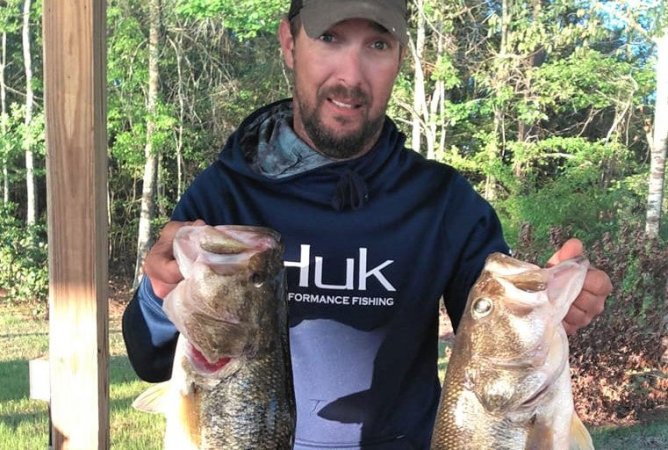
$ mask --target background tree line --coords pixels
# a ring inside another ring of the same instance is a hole
[[[536,247],[549,254],[549,229],[564,226],[589,243],[600,240],[604,233],[618,233],[621,224],[633,223],[653,239],[666,239],[667,231],[658,219],[665,208],[665,158],[668,121],[665,67],[668,23],[664,5],[658,0],[607,2],[583,0],[414,0],[411,9],[411,37],[405,63],[390,108],[390,114],[405,132],[412,147],[426,156],[449,163],[465,173],[483,195],[496,205],[511,244],[519,246],[522,229],[531,225]],[[110,258],[112,274],[133,277],[153,236],[191,179],[215,158],[234,127],[255,107],[290,95],[291,77],[282,64],[275,36],[276,25],[289,6],[287,0],[149,0],[109,0],[107,4],[108,48],[108,119]],[[0,5],[0,171],[2,198],[0,217],[0,286],[12,300],[46,298],[45,173],[40,0],[1,0]]]

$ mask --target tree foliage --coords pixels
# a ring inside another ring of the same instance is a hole
[[[226,0],[177,0],[176,12],[197,19],[205,19],[209,18],[218,19],[222,18],[225,28],[241,41],[251,40],[259,35],[273,34],[282,15],[286,13],[286,2],[279,0],[250,0],[242,2]]]
[[[388,111],[407,135],[423,136],[416,151],[427,154],[427,141],[433,157],[459,168],[497,207],[510,242],[514,244],[525,223],[532,224],[539,243],[546,245],[549,226],[568,226],[592,243],[642,211],[648,171],[648,125],[653,117],[654,73],[654,48],[641,32],[653,33],[665,19],[656,1],[641,1],[635,10],[609,2],[579,0],[433,1],[412,2],[411,25],[423,20],[423,35],[419,59],[406,58]],[[107,47],[110,255],[113,273],[128,274],[132,268],[141,193],[147,123],[156,125],[151,140],[159,156],[156,222],[163,223],[190,180],[214,159],[235,127],[253,108],[290,95],[292,77],[282,63],[276,39],[276,24],[287,12],[288,2],[275,0],[166,0],[161,3],[160,74],[159,99],[152,114],[147,109],[149,13],[147,3],[134,0],[109,0],[107,10]],[[4,80],[7,90],[7,113],[2,117],[3,135],[0,139],[0,162],[7,167],[9,205],[4,211],[22,222],[26,201],[21,184],[25,172],[20,151],[26,139],[34,139],[38,149],[43,149],[41,65],[40,2],[36,2],[32,10],[36,107],[32,130],[24,130],[21,106],[25,94],[20,39],[21,1],[11,0],[0,11],[0,30],[8,34]],[[413,120],[418,64],[421,72],[424,108],[417,121]],[[632,13],[637,27],[623,26],[613,13]],[[38,189],[44,192],[43,157],[39,162]],[[44,218],[45,202],[41,200],[38,217]],[[416,29],[411,27],[412,41],[416,44]]]

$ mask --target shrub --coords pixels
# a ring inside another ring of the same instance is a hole
[[[505,178],[504,183],[510,193],[507,197],[496,201],[495,205],[511,245],[525,222],[530,223],[535,233],[536,242],[544,248],[547,244],[547,237],[554,226],[570,226],[572,232],[588,244],[599,239],[606,232],[613,232],[629,218],[634,218],[644,211],[646,200],[646,172],[639,176],[635,174],[636,168],[630,158],[630,150],[617,143],[590,142],[580,138],[552,138],[533,144],[514,144],[516,158],[524,162],[524,177],[514,181]],[[548,158],[550,153],[561,157]]]
[[[613,292],[607,301],[604,313],[570,339],[573,391],[578,412],[583,420],[593,424],[629,422],[639,418],[644,412],[668,405],[668,242],[646,239],[641,222],[620,227],[620,231],[607,233],[591,245],[587,255],[592,265],[606,271],[614,284]],[[535,263],[538,255],[530,227],[524,226],[515,256]],[[569,229],[553,228],[550,234],[550,240],[555,249],[570,235]]]
[[[5,301],[21,302],[30,301],[46,302],[48,295],[48,255],[45,228],[44,224],[27,227],[14,217],[14,205],[0,205],[0,288],[4,293]]]

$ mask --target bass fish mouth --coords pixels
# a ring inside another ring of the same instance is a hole
[[[187,357],[195,369],[199,372],[206,375],[212,375],[217,373],[225,367],[233,359],[229,357],[220,357],[216,362],[211,362],[206,358],[202,352],[197,349],[194,345],[188,343],[187,350]]]
[[[520,408],[529,408],[533,407],[537,404],[542,401],[543,398],[547,392],[551,384],[547,383],[540,387],[536,393],[520,404]]]

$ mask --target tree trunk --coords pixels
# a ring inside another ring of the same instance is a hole
[[[445,152],[446,120],[445,122],[445,100],[446,92],[444,80],[438,80],[435,87],[434,96],[437,102],[434,102],[435,108],[432,116],[439,118],[435,122],[434,143],[435,147],[438,143],[438,147],[443,152]],[[438,39],[437,58],[441,58],[441,55],[445,55],[445,34],[441,32]],[[436,142],[438,136],[439,136],[437,132],[440,127],[440,141]]]
[[[156,182],[157,178],[158,160],[157,152],[153,145],[153,138],[155,130],[155,117],[157,109],[159,82],[159,68],[158,64],[159,52],[160,8],[159,0],[149,0],[149,46],[148,57],[149,83],[148,87],[145,156],[145,162],[138,234],[137,253],[134,282],[135,287],[141,278],[143,261],[151,245],[151,221],[154,215]]]
[[[23,25],[22,34],[24,65],[26,81],[25,122],[24,148],[25,152],[26,179],[27,201],[27,217],[26,221],[28,225],[33,225],[36,221],[36,216],[37,194],[35,186],[34,163],[34,155],[32,145],[31,128],[34,103],[34,95],[32,85],[33,78],[31,58],[30,35],[30,20],[31,0],[25,0],[23,11]]]
[[[667,147],[668,143],[668,28],[662,36],[655,39],[657,51],[656,80],[656,97],[653,135],[651,145],[651,156],[646,221],[646,233],[648,237],[653,239],[658,237],[662,210]]]
[[[177,63],[178,87],[179,113],[179,123],[177,131],[176,150],[177,176],[177,198],[180,198],[184,190],[183,173],[183,167],[184,163],[183,158],[183,141],[184,127],[183,125],[186,119],[185,104],[185,94],[183,91],[183,87],[185,82],[183,77],[182,62],[182,56],[179,49],[182,47],[182,38],[180,35],[178,45],[174,45],[176,61]]]
[[[494,134],[487,146],[488,156],[490,160],[490,169],[487,170],[484,193],[483,197],[489,201],[494,201],[497,197],[497,179],[491,172],[491,167],[497,159],[502,157],[502,150],[498,150],[505,145],[504,133],[503,112],[499,107],[494,108]]]
[[[528,56],[528,68],[521,72],[526,73],[532,69],[542,65],[546,57],[546,52],[542,43],[538,43]],[[520,143],[530,143],[532,136],[533,124],[526,122],[520,118],[517,122],[517,136],[516,141]],[[516,179],[523,185],[525,177],[525,161],[522,161],[517,158],[513,158],[513,172]],[[532,21],[538,24],[541,20],[544,0],[532,0]],[[525,76],[523,80],[523,94],[528,104],[531,100],[532,92],[531,79]]]
[[[439,111],[442,88],[444,84],[443,80],[436,80],[429,101],[425,92],[424,96],[424,130],[428,159],[435,159],[436,141],[439,123],[437,119]],[[437,52],[436,57],[437,62],[443,50],[443,43],[444,39],[442,33],[438,33],[436,48]],[[423,93],[425,90],[423,87]]]
[[[7,50],[7,33],[3,31],[1,39],[0,72],[0,135],[6,136],[7,132],[7,119],[8,121],[5,77],[5,73]],[[9,183],[8,170],[9,144],[6,139],[3,143],[3,148],[0,152],[2,167],[3,204],[7,205],[9,201]]]
[[[509,71],[509,60],[508,62],[510,42],[509,35],[509,25],[512,19],[510,12],[510,8],[507,0],[502,0],[501,25],[501,38],[499,48],[499,52],[496,56],[497,61],[494,66],[496,73],[492,81],[494,89],[499,92],[504,85],[508,83]],[[490,163],[494,163],[497,159],[502,158],[506,143],[505,134],[505,107],[501,105],[494,106],[494,134],[491,141],[488,145]],[[484,196],[489,201],[495,200],[497,196],[497,181],[495,176],[488,171],[486,178]]]
[[[416,25],[416,38],[415,42],[409,42],[414,61],[414,91],[412,117],[412,138],[411,143],[413,150],[420,152],[421,140],[421,117],[426,109],[426,99],[424,73],[422,67],[423,54],[425,45],[425,28],[424,5],[424,0],[416,0],[415,4],[417,20]]]

